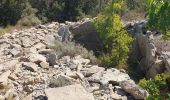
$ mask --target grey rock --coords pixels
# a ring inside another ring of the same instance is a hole
[[[140,99],[144,99],[148,96],[148,92],[145,90],[136,85],[134,81],[130,80],[126,81],[124,81],[120,83],[121,88],[126,92],[131,94],[134,98],[140,100],[138,99],[142,100]]]
[[[49,35],[49,34],[45,36],[45,43],[50,46],[54,46],[55,44],[55,37],[53,35]]]
[[[57,64],[56,62],[57,58],[56,60],[57,57],[55,53],[50,53],[49,55],[48,53],[47,59],[50,65],[53,66]]]
[[[8,76],[10,75],[11,71],[6,71],[8,72],[4,72],[4,73],[0,75],[0,89],[1,89],[5,88],[8,84]]]
[[[79,84],[74,84],[76,85],[71,85],[63,87],[55,88],[53,88],[45,89],[45,93],[48,99],[49,100],[95,100],[92,94],[88,93],[84,88],[84,87]]]
[[[33,45],[34,44],[33,41],[27,36],[23,36],[25,37],[21,37],[22,45],[25,47],[29,47]]]
[[[129,75],[121,72],[119,70],[115,69],[111,68],[113,69],[109,69],[106,71],[99,71],[99,72],[94,74],[90,77],[89,78],[88,80],[94,82],[101,83],[103,85],[107,85],[108,83],[117,84],[118,84],[123,81],[128,80],[130,79]]]
[[[84,76],[88,77],[98,72],[106,70],[102,67],[94,66],[93,66],[89,68],[85,68],[81,69],[81,73],[82,72]]]
[[[10,50],[10,53],[15,57],[17,57],[21,55],[21,50],[17,48],[14,48]]]
[[[46,45],[42,43],[38,43],[34,45],[33,48],[34,48],[38,51],[39,50],[45,49],[46,47]]]
[[[15,66],[18,62],[17,58],[16,60],[10,60],[0,64],[0,72],[3,68],[3,70],[8,70],[14,67],[15,67]]]
[[[59,28],[58,33],[58,34],[62,39],[62,41],[66,41],[71,40],[71,32],[69,30],[69,26],[65,25],[63,25]]]
[[[38,71],[38,65],[34,63],[30,62],[24,62],[23,64],[23,68],[24,66],[26,70],[30,70],[30,71],[34,72]]]
[[[27,85],[24,87],[24,91],[26,91],[28,93],[32,93],[33,91],[33,86],[29,85]]]
[[[59,76],[58,74],[58,76],[51,79],[50,82],[50,87],[61,87],[69,85],[72,85],[76,83],[76,81],[72,78],[69,77],[65,75],[60,74]]]
[[[41,62],[40,65],[41,67],[45,69],[49,69],[49,63],[45,62]]]
[[[42,56],[44,55],[38,54],[30,54],[29,57],[28,57],[30,61],[38,64],[41,62],[46,62],[46,57]]]

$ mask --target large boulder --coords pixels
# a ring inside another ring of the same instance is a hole
[[[148,92],[145,90],[136,85],[134,81],[130,80],[126,80],[128,81],[124,81],[120,83],[121,88],[126,92],[132,95],[135,99],[139,100],[143,100],[148,96]]]
[[[106,70],[102,67],[94,66],[93,66],[89,68],[85,68],[81,69],[81,73],[82,72],[84,76],[88,77],[98,72]]]
[[[146,76],[149,80],[149,78],[154,78],[156,75],[164,72],[166,66],[164,66],[164,62],[162,60],[159,60],[155,61],[149,69],[146,74]]]
[[[66,41],[71,40],[71,33],[69,29],[69,26],[67,25],[63,25],[59,28],[58,32],[58,36],[61,37],[61,41]]]
[[[53,88],[45,89],[45,93],[48,99],[49,100],[95,100],[92,94],[88,93],[84,88],[84,87],[79,84],[74,84],[76,85],[71,85],[63,87],[55,88]]]
[[[112,68],[113,69],[109,69],[106,71],[98,71],[100,72],[93,74],[90,78],[89,76],[89,81],[100,83],[103,85],[106,85],[110,83],[113,84],[118,84],[123,81],[129,80],[130,78],[128,74],[121,72],[119,70]]]
[[[58,74],[58,76],[51,79],[50,82],[50,87],[61,87],[75,84],[76,82],[74,79],[65,75],[60,74],[59,76]]]

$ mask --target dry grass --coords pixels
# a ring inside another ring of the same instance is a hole
[[[162,52],[169,51],[170,51],[170,40],[166,40],[166,41],[159,39],[155,40],[154,41],[155,45],[157,49],[157,51],[161,52],[164,51]]]
[[[64,42],[56,41],[55,46],[49,48],[51,48],[55,50],[59,57],[67,56],[74,57],[78,55],[80,55],[84,58],[90,59],[91,61],[91,63],[95,64],[97,60],[92,51],[88,51],[87,49],[80,45],[70,41],[68,42]]]
[[[122,19],[125,21],[129,21],[140,20],[145,18],[145,12],[144,11],[140,11],[133,10],[125,12],[122,16]]]
[[[27,28],[31,28],[30,27],[26,27],[18,25],[12,26],[8,25],[10,26],[4,27],[6,28],[0,27],[0,35],[4,35],[3,34],[12,32],[25,29]]]

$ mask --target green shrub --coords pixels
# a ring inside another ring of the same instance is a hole
[[[59,57],[68,56],[74,57],[78,55],[80,55],[84,58],[90,59],[91,61],[91,63],[95,64],[97,59],[96,58],[93,54],[93,53],[92,51],[88,51],[87,49],[82,46],[78,44],[76,44],[73,42],[64,42],[56,41],[55,44],[55,46],[49,47],[53,49],[54,49],[59,56]]]
[[[100,35],[100,37],[105,47],[105,52],[98,58],[102,61],[100,61],[103,66],[107,65],[109,67],[115,67],[117,66],[118,68],[123,66],[125,65],[126,67],[127,58],[128,60],[129,48],[132,41],[132,39],[129,35],[123,28],[123,27],[120,16],[119,16],[121,8],[121,6],[123,2],[123,0],[110,0],[105,9],[102,13],[100,13],[94,21],[94,25],[99,33]]]
[[[31,16],[27,16],[23,18],[18,21],[18,24],[22,26],[34,26],[40,24],[41,24],[41,20],[39,20],[39,18],[33,15],[29,15]]]
[[[28,1],[25,5],[25,9],[23,10],[21,18],[18,22],[19,25],[26,26],[34,26],[38,24],[41,24],[41,20],[38,20],[40,19],[36,16],[37,10],[38,9],[32,8],[32,7]]]
[[[140,80],[139,85],[144,88],[149,92],[149,95],[146,100],[165,100],[169,99],[168,100],[170,99],[170,95],[169,95],[170,93],[169,88],[168,84],[169,86],[169,81],[167,81],[170,77],[170,73],[165,73],[157,75],[154,79],[147,80],[145,79]]]
[[[147,10],[149,10],[148,13],[149,13],[148,16],[149,20],[148,21],[148,27],[151,29],[155,29],[160,30],[163,35],[163,39],[168,39],[170,36],[170,1],[168,0],[147,0],[147,4],[149,9]]]

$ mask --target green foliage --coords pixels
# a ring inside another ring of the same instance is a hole
[[[126,2],[128,9],[133,10],[133,9],[140,10],[146,10],[146,0],[126,0]]]
[[[33,7],[38,9],[37,15],[42,19],[47,18],[49,22],[50,21],[60,21],[62,22],[68,20],[74,21],[85,15],[87,16],[90,15],[95,15],[99,12],[98,11],[99,0],[54,0],[50,1],[44,0],[45,1],[33,0],[29,0],[29,1]]]
[[[19,19],[19,23],[27,26],[36,24],[40,23],[40,19],[42,22],[53,21],[59,21],[63,22],[67,20],[71,21],[75,21],[85,16],[94,16],[98,14],[100,10],[99,9],[106,3],[102,2],[105,0],[0,0],[0,26],[6,26],[9,24],[15,25],[18,21]]]
[[[0,0],[0,25],[7,26],[9,24],[16,24],[17,22],[20,18],[22,12],[23,6],[23,1],[25,0]]]
[[[170,99],[170,95],[169,95],[170,93],[169,88],[168,84],[169,86],[169,81],[167,81],[170,77],[170,73],[165,73],[157,75],[154,79],[147,80],[145,79],[140,80],[139,85],[144,88],[149,92],[149,95],[147,99],[145,100],[165,100],[169,99],[168,100]]]
[[[18,23],[20,24],[18,25],[27,26],[33,26],[41,23],[41,22],[37,16],[36,18],[37,9],[33,8],[32,7],[29,2],[26,2],[24,10],[22,12],[21,18]]]
[[[163,34],[164,35],[163,38],[166,39],[169,37],[170,37],[170,1],[168,0],[147,0],[147,5],[149,9],[149,13],[148,16],[149,18],[148,25],[150,29],[155,29],[160,30]]]
[[[123,0],[110,0],[108,4],[102,13],[100,13],[96,19],[94,21],[94,25],[99,33],[100,33],[100,37],[105,47],[105,53],[100,57],[99,58],[104,66],[110,66],[114,67],[116,66],[121,67],[119,66],[125,65],[127,60],[129,51],[129,47],[132,41],[132,39],[128,34],[123,28],[120,17],[119,15],[121,10],[121,6],[123,2]]]
[[[140,20],[145,18],[145,16],[147,9],[145,8],[147,8],[146,4],[146,0],[125,0],[122,10],[122,12],[121,16],[123,20],[128,21]]]

